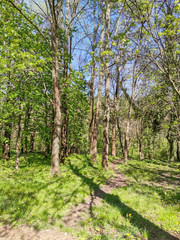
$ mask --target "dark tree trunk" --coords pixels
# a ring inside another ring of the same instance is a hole
[[[33,153],[34,152],[34,148],[35,136],[35,132],[31,132],[30,141],[30,152]]]
[[[123,144],[122,133],[119,121],[118,119],[117,124],[118,128],[119,138],[121,149],[123,157],[124,159],[124,148]]]
[[[177,161],[180,162],[180,141],[177,140],[177,152],[176,150],[177,156]]]
[[[60,162],[63,163],[65,162],[65,158],[66,158],[68,154],[67,149],[68,129],[69,116],[69,112],[68,110],[65,102],[63,102],[64,105],[62,109],[63,109],[65,105],[66,107],[63,111],[64,114],[63,115],[62,125],[61,136],[61,151]]]
[[[5,158],[7,160],[11,159],[10,158],[10,149],[11,133],[11,124],[9,123],[10,124],[6,124],[5,127],[4,134],[3,149],[3,158]]]
[[[125,139],[124,144],[124,164],[127,164],[128,156],[128,139],[127,135],[129,132],[128,130],[125,134],[125,138],[124,141]]]

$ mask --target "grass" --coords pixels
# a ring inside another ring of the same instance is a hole
[[[155,160],[149,160],[147,159],[142,161],[130,160],[126,166],[121,163],[117,166],[121,172],[125,175],[127,185],[118,189],[114,189],[112,193],[103,195],[101,203],[97,206],[92,208],[91,215],[85,215],[76,229],[69,229],[64,227],[61,218],[67,214],[72,207],[82,202],[93,192],[98,189],[101,185],[106,183],[107,179],[113,175],[113,170],[103,172],[100,162],[101,157],[98,156],[98,165],[91,164],[89,155],[71,155],[67,160],[65,164],[60,166],[60,171],[61,177],[49,178],[50,160],[45,158],[40,154],[29,154],[26,162],[21,159],[20,169],[14,172],[14,160],[13,158],[8,162],[1,160],[0,179],[0,221],[4,223],[8,223],[17,225],[25,223],[38,229],[43,228],[48,228],[52,226],[57,226],[66,231],[75,234],[79,239],[104,240],[137,239],[160,240],[177,240],[180,233],[180,228],[179,185],[179,167],[177,163],[171,163]]]
[[[82,156],[74,155],[68,158],[65,164],[60,166],[60,171],[61,177],[49,178],[50,163],[50,159],[45,159],[43,155],[39,154],[29,154],[26,162],[21,159],[20,167],[18,171],[14,171],[14,161],[13,157],[10,161],[1,160],[0,179],[0,222],[15,224],[15,225],[25,223],[38,229],[41,228],[46,228],[55,225],[59,225],[63,216],[67,214],[70,209],[84,200],[96,188],[101,184],[106,182],[107,180],[113,173],[112,171],[103,172],[100,164],[95,167],[92,165],[88,156]],[[77,172],[82,175],[86,175],[90,180],[89,183],[77,175]]]
[[[88,216],[85,221],[81,223],[82,227],[80,234],[85,239],[138,239],[161,240],[180,239],[180,209],[179,204],[180,200],[179,191],[179,181],[178,176],[179,172],[177,163],[170,164],[167,162],[143,160],[143,161],[130,160],[127,166],[120,164],[118,167],[120,172],[122,172],[126,177],[127,186],[116,189],[110,194],[104,196],[102,204],[93,208],[93,218],[90,220]]]

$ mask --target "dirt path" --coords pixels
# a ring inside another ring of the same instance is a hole
[[[52,229],[40,230],[38,231],[33,228],[29,228],[28,226],[24,225],[20,226],[17,228],[13,229],[12,226],[8,225],[4,226],[0,226],[0,240],[74,240],[78,239],[69,234],[62,232],[57,228]]]
[[[113,189],[121,186],[125,186],[125,177],[120,174],[116,168],[116,164],[120,163],[117,160],[115,163],[111,163],[111,166],[115,173],[115,175],[108,181],[106,185],[104,185],[97,191],[91,194],[91,196],[85,200],[86,201],[80,204],[69,212],[69,214],[62,219],[64,222],[68,227],[72,227],[76,225],[82,218],[82,213],[87,213],[92,214],[92,208],[93,206],[97,206],[102,200],[104,195],[108,193],[111,193]],[[20,226],[17,228],[13,229],[13,227],[9,225],[4,225],[6,226],[0,226],[0,240],[74,240],[79,239],[71,235],[64,232],[62,232],[57,228],[42,230],[36,230],[25,225]]]
[[[67,226],[70,227],[76,226],[79,221],[82,220],[82,214],[86,213],[90,215],[92,218],[93,213],[92,212],[92,207],[96,206],[103,200],[103,196],[112,192],[113,189],[116,188],[121,187],[126,185],[125,182],[125,177],[117,170],[116,165],[119,164],[119,160],[117,160],[113,163],[111,163],[111,167],[115,173],[113,177],[110,179],[109,180],[106,185],[101,186],[101,188],[96,191],[97,192],[92,193],[90,197],[85,200],[86,201],[82,203],[77,206],[70,211],[68,215],[67,215],[62,219]]]

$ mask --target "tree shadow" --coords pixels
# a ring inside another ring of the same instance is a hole
[[[88,184],[91,190],[91,200],[89,206],[89,211],[92,217],[94,217],[93,210],[93,202],[96,197],[99,197],[110,205],[118,209],[122,216],[130,221],[131,224],[135,226],[142,232],[143,230],[148,232],[148,240],[159,240],[163,239],[170,240],[178,240],[178,239],[156,225],[142,216],[133,209],[123,203],[117,195],[107,193],[101,189],[100,190],[99,185],[93,182],[93,176],[92,178],[88,178],[80,173],[79,169],[71,164],[70,163],[70,167],[73,172],[77,175],[82,178],[84,183]],[[128,213],[131,213],[132,217],[128,218]]]

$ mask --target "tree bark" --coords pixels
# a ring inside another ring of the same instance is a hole
[[[28,132],[29,128],[30,112],[30,107],[31,106],[27,105],[26,112],[26,114],[24,122],[24,135],[23,133],[24,139],[24,148],[25,146],[24,153],[24,161],[26,161],[28,149]]]
[[[59,65],[58,61],[59,55],[58,50],[59,46],[58,35],[58,27],[55,19],[52,19],[53,23],[51,27],[52,41],[52,70],[53,90],[53,99],[54,117],[54,121],[53,134],[52,145],[51,164],[50,172],[50,176],[52,176],[56,174],[59,176],[59,148],[61,132],[61,111],[60,102],[59,83]]]
[[[94,125],[93,127],[94,123],[94,87],[95,71],[95,65],[94,54],[95,46],[94,48],[96,37],[94,32],[94,36],[92,50],[93,51],[92,58],[92,63],[91,74],[90,91],[90,129],[89,127],[90,135],[90,153],[92,157],[93,160],[94,148],[93,150],[94,146],[93,143],[94,139],[93,137]],[[95,160],[94,158],[93,162]]]
[[[11,124],[9,123],[7,124],[5,124],[4,137],[5,140],[3,142],[3,158],[5,158],[7,160],[11,159],[10,158],[10,149],[11,133]]]
[[[50,135],[46,133],[45,136],[45,156],[46,158],[49,154],[50,152],[50,144],[51,140],[49,136]],[[50,127],[48,123],[48,108],[47,101],[45,101],[45,125],[47,130],[49,127]]]
[[[102,28],[100,40],[100,45],[99,56],[100,60],[99,77],[99,82],[98,91],[97,102],[95,112],[93,128],[93,139],[91,155],[91,159],[93,162],[97,162],[97,137],[98,133],[99,117],[101,105],[101,95],[102,91],[103,79],[104,75],[103,70],[104,59],[102,55],[101,54],[103,51],[104,44],[105,26],[105,15],[104,11],[105,5],[105,0],[102,0]]]
[[[65,102],[63,101],[64,106],[61,108],[65,110],[62,110],[63,117],[62,122],[61,139],[61,145],[60,162],[63,163],[64,163],[68,153],[67,148],[67,144],[68,130],[69,114],[69,112]]]
[[[129,105],[128,117],[126,127],[125,137],[124,150],[124,164],[127,164],[128,158],[129,142],[129,137],[130,125],[130,121],[133,108],[134,96],[135,89],[137,81],[136,70],[136,68],[138,57],[136,57],[135,60],[133,67],[133,77],[132,88],[132,92]]]
[[[22,135],[21,119],[21,114],[19,115],[18,124],[17,132],[16,147],[16,156],[15,169],[17,170],[19,167],[20,153],[20,146]]]
[[[142,160],[144,159],[143,144],[142,141],[140,140],[142,139],[138,139],[138,151],[139,159]]]
[[[103,148],[102,161],[102,165],[105,170],[106,170],[108,166],[108,162],[109,144],[109,128],[110,110],[110,99],[109,95],[110,89],[110,81],[109,62],[109,53],[106,58],[106,62],[105,79],[105,112],[103,122]],[[106,27],[105,40],[106,44],[105,49],[106,51],[109,47],[110,29],[110,2],[111,1],[107,0],[106,18]]]
[[[170,162],[174,162],[174,152],[173,154],[174,146],[174,141],[172,140],[170,141],[169,142],[169,158]]]
[[[30,141],[30,152],[33,153],[34,152],[34,148],[35,136],[35,132],[31,132]]]
[[[117,124],[119,136],[119,139],[122,152],[122,153],[124,159],[124,148],[123,144],[122,133],[120,125],[119,120],[117,120]]]
[[[117,118],[116,113],[117,115],[116,111],[117,113],[117,103],[119,91],[119,85],[120,69],[120,65],[118,68],[116,83],[116,90],[114,98],[113,114],[112,127],[112,156],[116,156],[116,132]]]
[[[66,2],[66,15],[64,20],[66,24],[64,25],[63,26],[64,29],[66,34],[66,40],[64,44],[64,54],[66,54],[66,57],[64,58],[63,75],[64,83],[63,83],[61,99],[62,104],[61,113],[62,111],[62,116],[61,135],[61,147],[60,158],[60,162],[63,163],[65,162],[65,159],[68,154],[67,148],[68,140],[68,131],[69,113],[67,100],[68,96],[68,92],[67,91],[69,87],[69,80],[68,78],[70,77],[68,73],[69,66],[68,62],[69,54],[69,44],[70,40],[69,29],[69,19],[70,1],[68,0]]]
[[[89,128],[90,140],[90,154],[93,161],[96,161],[96,157],[92,156],[94,155],[94,147],[96,148],[94,141],[94,120],[95,116],[94,111],[94,89],[95,71],[96,64],[95,59],[95,51],[96,47],[95,47],[97,35],[98,30],[99,26],[99,23],[95,28],[95,23],[96,15],[95,17],[96,12],[96,8],[95,3],[96,5],[95,1],[93,2],[94,6],[93,17],[94,15],[93,22],[93,34],[92,51],[92,62],[91,73],[90,90],[90,124]],[[96,143],[97,145],[97,141],[95,139]],[[97,152],[97,149],[96,150]]]
[[[112,130],[112,156],[114,156],[115,158],[116,154],[116,117],[115,113],[113,113],[113,117]]]
[[[180,162],[180,141],[177,140],[177,152],[176,150],[177,157],[177,161]]]

